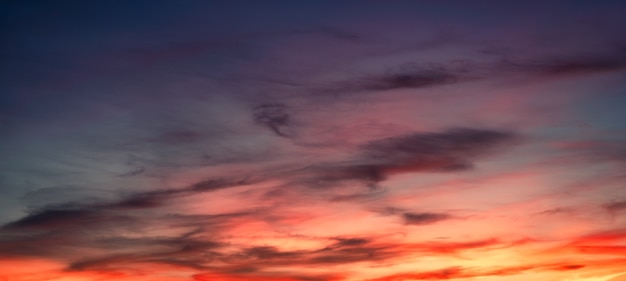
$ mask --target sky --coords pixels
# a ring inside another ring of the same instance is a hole
[[[399,281],[422,280],[483,281],[626,281],[626,1],[326,1],[4,0],[0,2],[0,226],[0,281]]]

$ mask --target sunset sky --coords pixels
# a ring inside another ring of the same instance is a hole
[[[400,1],[1,0],[0,15],[0,281],[400,281],[423,280],[483,281],[626,281],[626,1]]]

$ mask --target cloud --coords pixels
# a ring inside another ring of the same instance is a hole
[[[352,91],[384,91],[398,89],[415,89],[426,88],[436,86],[440,86],[455,83],[459,81],[459,77],[453,72],[441,66],[437,67],[417,67],[409,68],[405,67],[398,71],[394,71],[385,75],[368,77],[360,79],[358,82],[355,82],[354,89],[349,89]]]
[[[166,198],[167,193],[163,194],[153,193],[151,192],[146,194],[139,194],[133,195],[119,202],[113,203],[108,206],[114,208],[127,209],[155,208],[156,208],[164,205]]]
[[[378,245],[366,246],[366,242],[359,241],[351,243],[339,243],[326,247],[305,251],[280,251],[276,247],[262,246],[257,246],[245,249],[242,252],[224,256],[220,259],[230,264],[251,265],[256,265],[262,267],[271,267],[279,265],[306,265],[335,264],[339,265],[365,261],[380,261],[388,259],[398,255],[405,255],[401,252],[396,252],[393,245]]]
[[[621,71],[626,69],[626,55],[619,53],[607,56],[592,56],[584,55],[572,56],[561,58],[546,59],[515,63],[511,64],[520,70],[533,74],[545,76],[560,77],[578,75],[589,75],[612,72]]]
[[[527,59],[504,59],[504,61],[493,62],[487,58],[480,58],[476,60],[462,60],[440,61],[435,62],[428,60],[417,62],[405,62],[380,74],[366,75],[338,82],[314,91],[318,93],[326,93],[338,96],[359,93],[377,93],[381,94],[385,91],[407,89],[424,89],[479,80],[494,79],[506,77],[512,71],[532,76],[539,75],[544,78],[560,78],[581,75],[591,75],[621,71],[626,69],[626,55],[622,52],[615,52],[605,55],[595,55],[575,54],[560,56],[537,55],[533,58]]]
[[[117,254],[113,253],[106,255],[96,257],[82,258],[69,264],[66,270],[75,271],[79,271],[110,268],[122,268],[126,265],[141,263],[151,263],[165,265],[174,265],[194,269],[207,269],[206,263],[221,256],[216,250],[224,246],[224,244],[209,240],[202,240],[182,235],[184,236],[166,238],[162,237],[131,238],[117,237],[96,240],[90,243],[90,247],[96,247],[105,248],[109,247],[116,248],[126,248],[123,254]]]
[[[554,269],[556,270],[560,270],[565,271],[581,269],[581,268],[585,267],[585,265],[577,264],[566,264],[568,265],[563,265],[555,266]]]
[[[434,133],[415,133],[372,141],[360,147],[367,160],[384,162],[376,165],[387,173],[421,171],[456,171],[470,168],[473,158],[484,155],[515,139],[515,135],[509,132],[503,131],[463,128]]]
[[[469,170],[480,158],[514,145],[519,136],[507,131],[463,128],[445,130],[438,132],[426,132],[406,134],[368,141],[353,146],[353,153],[335,161],[322,160],[314,162],[302,168],[280,173],[275,176],[284,179],[287,184],[272,188],[273,192],[267,193],[268,198],[274,200],[281,198],[291,200],[302,200],[312,192],[330,202],[348,202],[363,204],[384,200],[394,191],[381,183],[398,174],[419,173],[461,172]],[[412,214],[405,211],[404,219],[407,225],[427,224],[452,218],[444,214]],[[305,187],[310,189],[294,190],[295,187]]]
[[[324,249],[318,252],[319,253],[309,259],[308,264],[345,264],[363,261],[379,261],[389,259],[396,255],[384,247],[370,246],[354,246],[352,247],[344,247],[333,249]]]
[[[76,225],[83,225],[93,220],[94,213],[88,210],[58,210],[52,209],[50,210],[45,210],[34,213],[16,221],[3,226],[3,228],[13,229],[26,228],[59,228]]]
[[[290,134],[288,130],[291,123],[291,117],[287,110],[287,105],[280,103],[275,103],[271,104],[262,104],[254,108],[253,118],[256,123],[269,129],[276,135],[280,137],[289,138]]]
[[[42,214],[36,214],[3,227],[0,239],[0,251],[4,257],[18,257],[41,256],[68,262],[67,270],[77,271],[124,268],[144,263],[165,264],[195,269],[204,269],[214,260],[223,256],[218,250],[226,244],[206,237],[207,233],[218,233],[227,229],[227,223],[244,217],[248,217],[252,214],[224,214],[218,215],[188,216],[156,214],[139,216],[135,215],[121,215],[111,210],[97,210],[66,212],[52,210],[43,213],[50,221],[43,223],[37,221],[42,219]],[[175,234],[147,236],[149,229],[154,229],[150,224],[157,221],[167,227]],[[144,233],[140,236],[133,236],[132,233]],[[92,249],[85,253],[84,248]],[[90,213],[89,217],[83,214]]]
[[[466,170],[472,168],[474,159],[488,154],[505,145],[510,144],[517,138],[515,134],[504,131],[477,129],[461,128],[431,133],[415,133],[374,140],[359,146],[359,150],[355,160],[345,162],[325,164],[311,167],[316,173],[314,178],[306,180],[310,184],[335,184],[340,181],[347,180],[361,180],[372,186],[386,179],[389,175],[399,173],[432,172],[450,172]]]
[[[247,185],[251,183],[249,177],[235,179],[213,178],[197,182],[184,188],[176,189],[169,189],[153,191],[143,192],[130,195],[118,202],[103,205],[104,208],[120,208],[124,209],[128,208],[132,209],[139,208],[154,208],[164,206],[168,201],[177,197],[188,196],[197,193],[211,192],[223,189]]]
[[[358,238],[339,238],[337,244],[337,246],[358,246],[366,244],[370,242],[368,239]]]
[[[79,270],[106,264],[148,261],[158,263],[177,264],[195,268],[205,260],[190,257],[194,253],[203,252],[205,248],[215,248],[218,243],[212,240],[194,238],[199,228],[201,233],[216,233],[228,229],[228,223],[245,217],[263,214],[257,210],[253,213],[226,213],[211,215],[179,215],[171,212],[171,199],[238,186],[245,183],[239,180],[231,181],[223,179],[215,179],[198,182],[181,189],[171,189],[136,193],[116,200],[104,199],[98,201],[72,202],[58,203],[41,207],[19,219],[4,225],[0,228],[0,251],[3,255],[19,257],[28,256],[45,256],[53,258],[72,260],[82,256],[80,249],[85,246],[96,249],[103,254],[99,257],[82,258],[70,267]],[[170,230],[176,233],[183,231],[183,235],[166,238],[127,238],[128,233],[147,233],[157,221],[161,224],[170,226]],[[210,230],[203,228],[211,226]]]
[[[383,72],[369,75],[357,75],[353,78],[348,78],[342,81],[331,82],[324,86],[310,86],[315,94],[325,98],[326,95],[339,96],[350,96],[356,94],[381,94],[386,91],[408,89],[423,89],[459,83],[463,81],[469,80],[464,71],[460,69],[453,63],[449,64],[437,63],[403,63],[399,67],[391,68]]]
[[[403,213],[403,217],[407,225],[426,225],[431,224],[452,218],[449,214],[441,213]]]
[[[622,201],[616,201],[605,205],[606,210],[610,212],[610,213],[614,215],[625,210],[626,210],[626,200]]]
[[[244,256],[262,260],[281,259],[287,259],[297,257],[301,254],[297,252],[281,252],[276,249],[277,248],[264,246],[265,247],[253,247],[245,250]]]

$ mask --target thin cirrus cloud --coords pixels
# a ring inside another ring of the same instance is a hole
[[[625,24],[620,1],[585,3],[541,2],[542,10],[524,3],[508,4],[483,0],[484,4],[347,2],[245,4],[225,3],[144,1],[87,5],[70,0],[57,3],[4,3],[9,43],[0,50],[3,59],[0,104],[0,145],[4,160],[0,164],[0,280],[225,280],[339,281],[462,280],[559,280],[606,281],[623,279],[625,206],[623,197],[625,136],[623,122],[625,53],[622,44]]]

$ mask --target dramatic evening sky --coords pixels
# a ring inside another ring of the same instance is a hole
[[[357,1],[1,0],[0,7],[0,281],[405,281],[413,280],[496,281],[626,281],[626,1]]]

